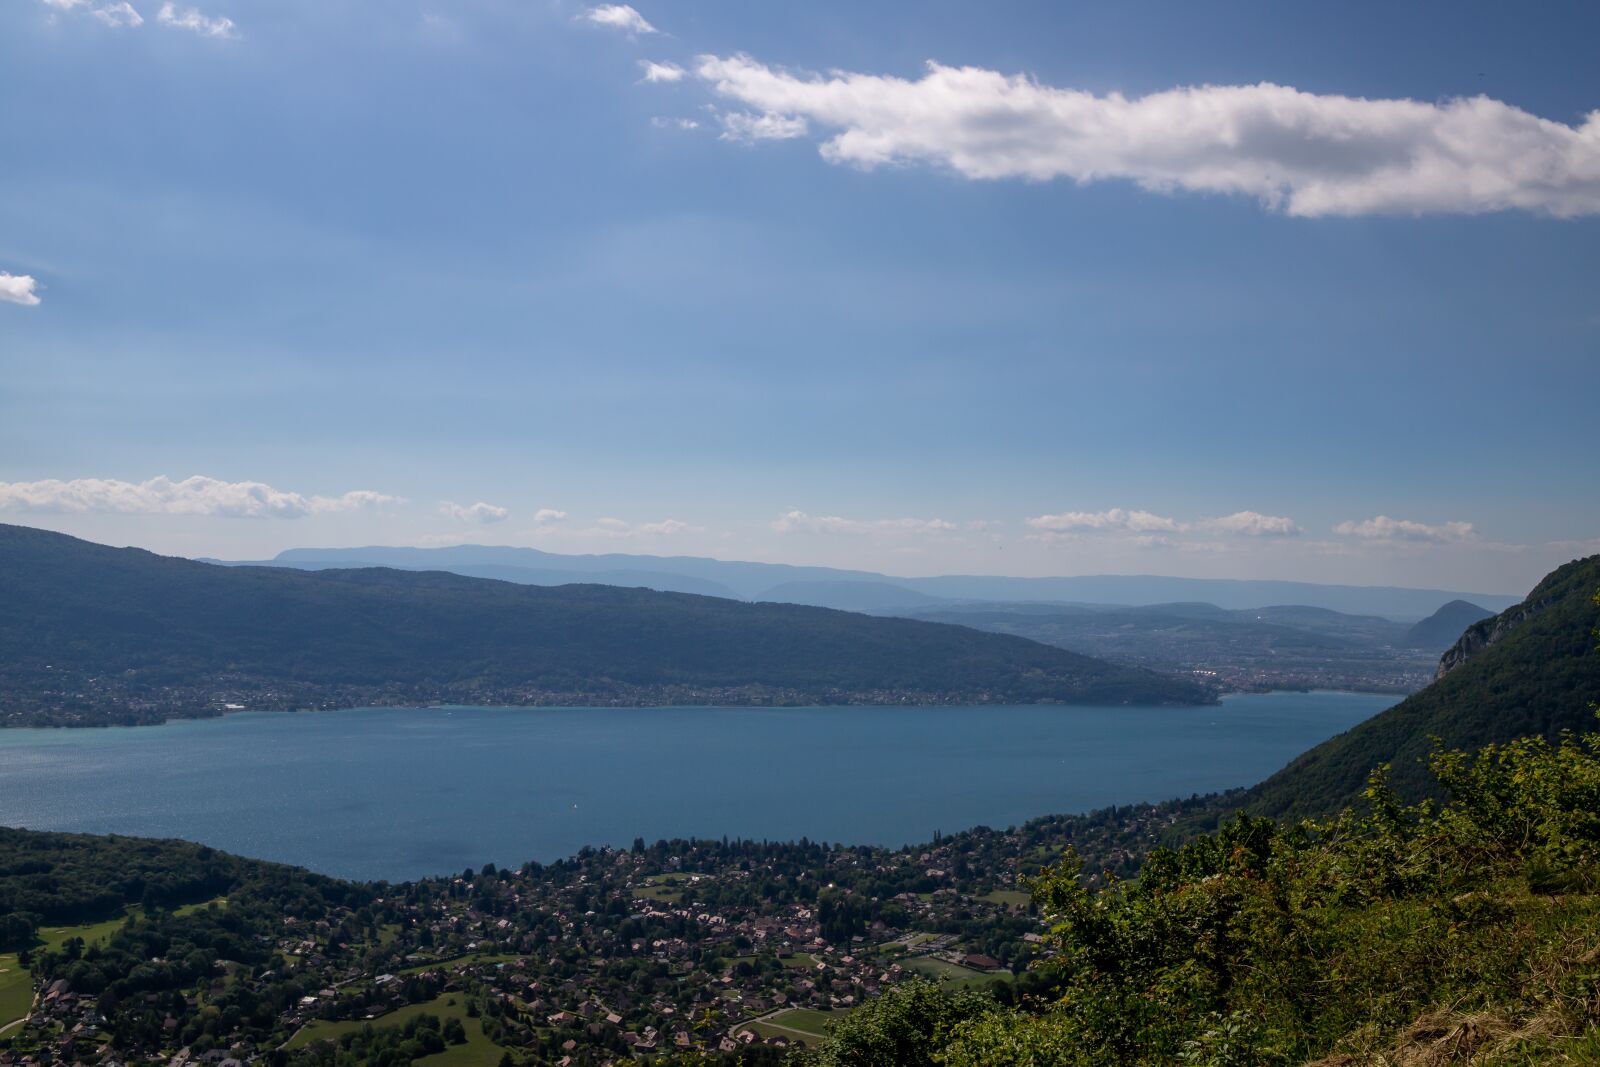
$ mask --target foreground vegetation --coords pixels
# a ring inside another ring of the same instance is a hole
[[[913,984],[897,987],[834,1027],[830,1041],[799,1061],[817,1067],[982,1067],[1117,1064],[1287,1065],[1600,1063],[1600,733],[1551,744],[1541,737],[1436,755],[1431,763],[1449,803],[1402,806],[1380,772],[1372,778],[1362,807],[1329,820],[1288,825],[1245,815],[1187,846],[1152,852],[1135,882],[1088,888],[1072,858],[1032,883],[1056,953],[1038,968],[1049,988],[1022,1006],[1006,1008],[987,995]]]

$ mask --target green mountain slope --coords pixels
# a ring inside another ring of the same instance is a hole
[[[1564,730],[1589,731],[1595,724],[1591,703],[1600,698],[1600,657],[1593,655],[1600,608],[1593,599],[1600,586],[1600,555],[1566,564],[1546,577],[1521,604],[1471,626],[1442,660],[1439,680],[1387,711],[1310,750],[1246,794],[1241,806],[1250,812],[1278,817],[1325,815],[1355,801],[1374,766],[1392,763],[1392,783],[1402,795],[1413,797],[1429,792],[1430,780],[1424,761],[1437,737],[1449,748],[1471,749],[1528,735],[1555,736]]]
[[[589,585],[538,587],[431,572],[223,567],[95,544],[30,528],[0,525],[0,716],[5,721],[144,721],[161,715],[203,714],[228,698],[257,707],[297,707],[365,701],[457,701],[471,703],[668,703],[947,702],[1192,703],[1208,701],[1207,692],[1187,681],[1111,664],[1022,639],[951,626],[792,605],[743,603],[701,596]]]

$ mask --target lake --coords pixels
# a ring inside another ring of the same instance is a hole
[[[1315,692],[1232,695],[1218,707],[909,707],[566,709],[365,709],[297,714],[249,713],[135,729],[0,730],[0,824],[32,828],[186,838],[250,856],[293,863],[336,876],[395,880],[568,856],[582,847],[689,836],[819,840],[899,846],[975,825],[1006,827],[1040,815],[1213,791],[1257,782],[1302,751],[1397,702],[1391,695]]]

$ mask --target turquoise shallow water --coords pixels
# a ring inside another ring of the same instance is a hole
[[[253,713],[134,729],[0,731],[0,824],[33,828],[183,837],[251,856],[294,863],[333,875],[399,880],[478,866],[560,858],[586,845],[627,846],[635,837],[724,836],[900,845],[980,824],[1003,827],[1040,815],[1251,785],[1308,747],[1394,704],[1395,696],[1321,692],[1237,695],[1203,708],[1041,707],[546,709],[363,709],[305,714]]]

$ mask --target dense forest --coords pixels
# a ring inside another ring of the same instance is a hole
[[[748,704],[1018,702],[1111,703],[1204,703],[1214,698],[1191,681],[1112,664],[1024,640],[952,626],[791,605],[744,603],[709,597],[600,586],[536,587],[442,573],[373,569],[316,571],[218,566],[105,546],[25,527],[0,526],[0,722],[8,724],[126,722],[215,712],[226,701],[267,708],[299,708],[365,702]]]

